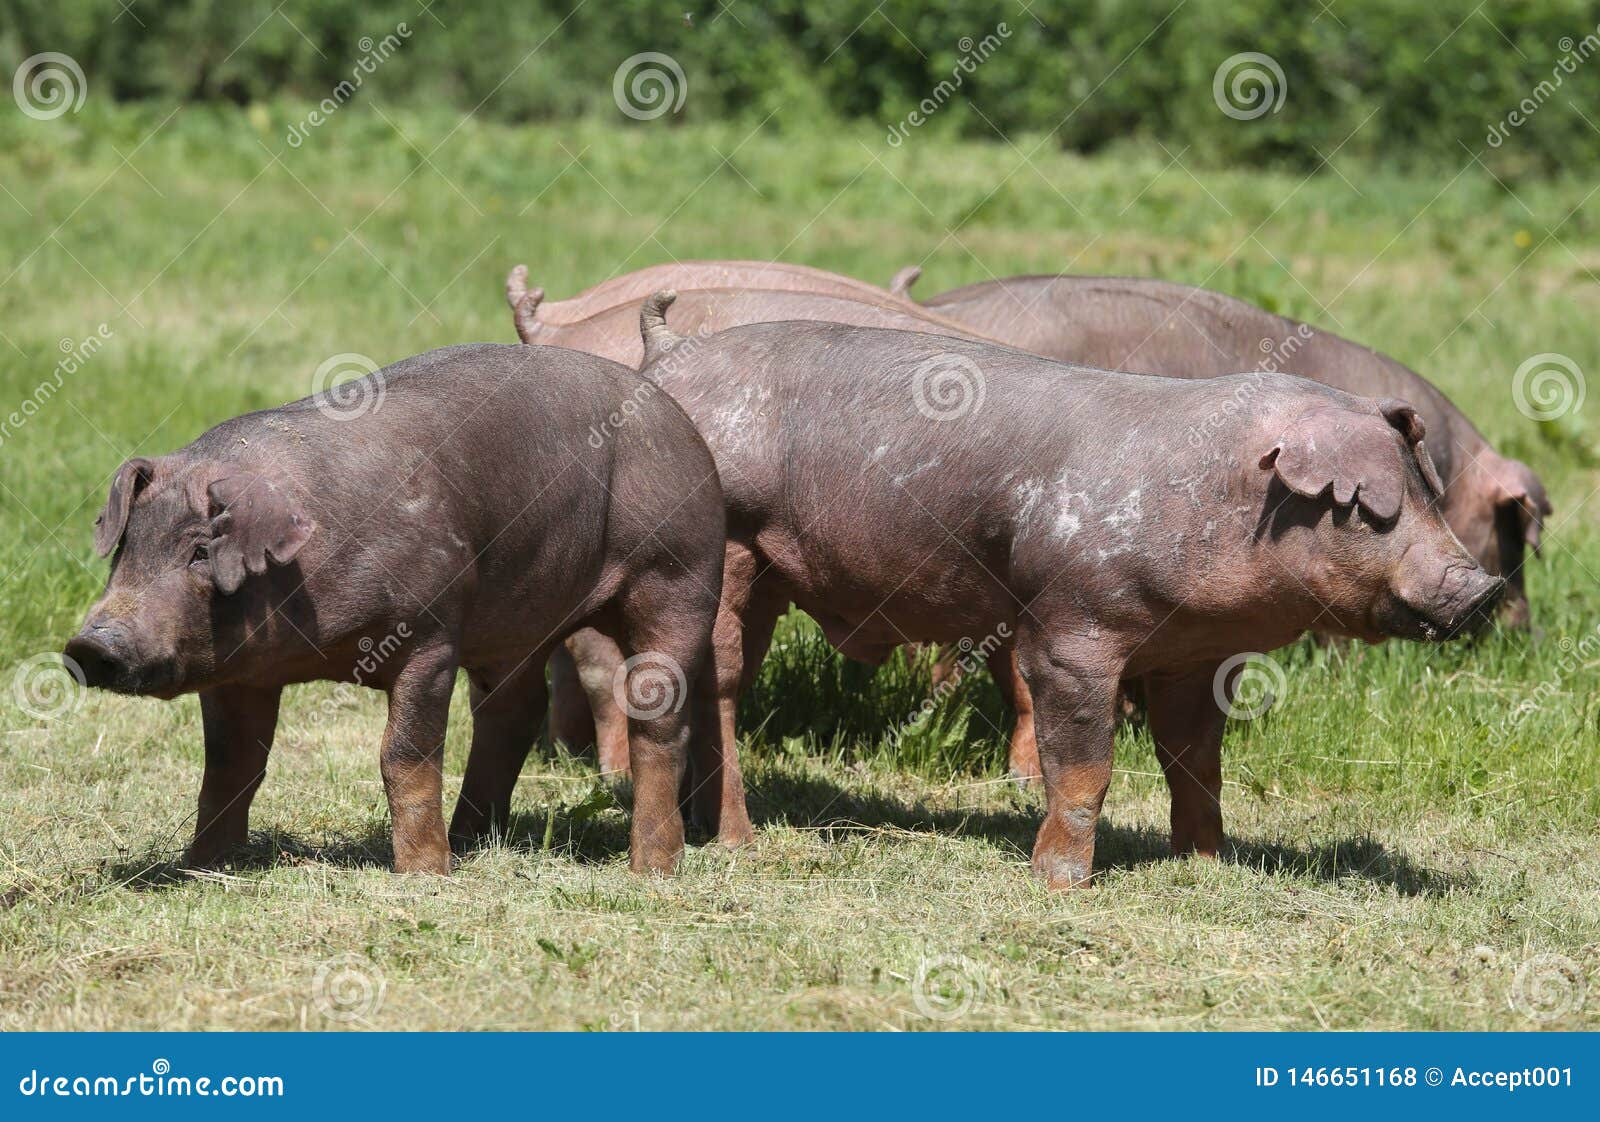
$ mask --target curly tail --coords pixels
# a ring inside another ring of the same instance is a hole
[[[507,278],[505,288],[507,301],[513,312],[515,325],[520,339],[525,343],[532,343],[539,327],[536,317],[537,309],[545,294],[542,288],[529,289],[527,285],[528,271],[525,265],[519,264],[512,268]]]
[[[890,282],[889,290],[893,295],[910,298],[909,291],[921,276],[922,271],[920,267],[915,265],[909,265],[896,272]]]
[[[666,312],[676,300],[678,294],[672,290],[661,290],[650,295],[641,306],[640,327],[644,348],[643,366],[647,366],[661,357],[683,339],[666,324]]]

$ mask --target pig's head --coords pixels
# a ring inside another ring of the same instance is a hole
[[[247,586],[273,566],[291,563],[315,529],[286,480],[275,469],[197,459],[180,453],[158,459],[134,458],[121,466],[111,484],[108,499],[96,522],[95,547],[102,556],[113,556],[106,592],[89,611],[82,630],[67,643],[64,653],[81,667],[87,685],[127,693],[169,697],[204,686],[214,679],[220,662],[241,642]]]
[[[1509,626],[1524,628],[1529,624],[1529,608],[1524,586],[1524,567],[1528,549],[1539,555],[1543,520],[1553,511],[1540,479],[1526,464],[1501,457],[1486,447],[1464,465],[1458,478],[1452,481],[1443,508],[1444,516],[1463,545],[1491,573],[1506,577],[1508,587],[1501,605],[1501,620]]]
[[[1437,640],[1481,629],[1507,583],[1484,569],[1455,536],[1438,508],[1443,487],[1424,445],[1424,425],[1414,409],[1402,401],[1318,402],[1296,417],[1259,458],[1259,468],[1273,473],[1261,529],[1285,569],[1322,610],[1314,629],[1341,632],[1371,641],[1389,637]]]

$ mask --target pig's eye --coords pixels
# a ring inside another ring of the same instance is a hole
[[[209,559],[209,547],[204,542],[196,545],[189,562],[190,566],[206,563]]]

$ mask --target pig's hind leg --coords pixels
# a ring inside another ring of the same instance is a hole
[[[1181,675],[1150,675],[1145,678],[1149,724],[1171,794],[1171,845],[1174,856],[1193,854],[1216,857],[1223,842],[1220,753],[1226,714],[1222,707],[1227,698],[1219,691],[1215,665]]]
[[[471,672],[472,741],[461,792],[450,824],[449,839],[452,850],[458,854],[495,830],[503,831],[509,825],[511,797],[524,762],[537,738],[547,699],[544,671],[547,651],[537,651],[507,672]]]
[[[574,671],[569,679],[562,672],[564,668],[557,664],[553,686],[556,703],[552,710],[552,729],[558,721],[569,729],[577,722],[568,715],[576,710],[589,720],[597,750],[597,762],[602,775],[626,776],[630,768],[627,715],[616,699],[615,678],[625,659],[615,639],[596,628],[588,627],[574,632],[552,660],[553,664],[566,663],[572,665]]]
[[[449,875],[451,855],[441,808],[443,749],[456,667],[456,653],[452,647],[427,646],[414,651],[388,687],[388,717],[381,750],[380,764],[392,822],[395,871]]]
[[[247,842],[249,807],[263,779],[277,724],[281,689],[223,685],[200,693],[204,736],[205,766],[199,800],[195,834],[185,859],[191,867],[205,867],[216,863],[230,850]]]
[[[707,686],[703,678],[711,673],[710,640],[715,618],[718,570],[713,562],[697,573],[677,563],[651,568],[637,575],[618,596],[614,638],[626,659],[617,670],[614,692],[628,718],[628,738],[634,797],[629,865],[636,871],[672,872],[684,845],[684,821],[679,800],[692,744],[713,734],[705,725]]]

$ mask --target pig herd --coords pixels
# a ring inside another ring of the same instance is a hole
[[[95,548],[112,561],[107,587],[64,652],[87,685],[160,698],[200,694],[205,760],[190,863],[214,864],[247,839],[249,805],[264,775],[284,686],[315,680],[357,682],[389,696],[380,756],[397,871],[448,873],[452,856],[508,824],[513,785],[549,711],[551,736],[595,749],[602,772],[632,774],[631,867],[670,872],[683,850],[687,820],[730,847],[753,840],[737,752],[736,711],[787,608],[800,607],[844,655],[876,664],[902,644],[978,646],[1016,716],[1009,761],[1018,778],[1042,779],[1046,808],[1033,853],[1033,869],[1053,889],[1088,885],[1122,697],[1135,682],[1171,793],[1172,851],[1215,856],[1222,844],[1220,748],[1236,656],[1287,645],[1302,634],[1433,641],[1529,619],[1522,567],[1551,508],[1535,474],[1497,453],[1437,388],[1387,355],[1215,293],[1152,280],[1061,276],[1000,279],[913,302],[914,268],[886,288],[778,262],[688,262],[648,268],[549,304],[519,265],[506,284],[520,344],[451,346],[393,364],[354,388],[372,407],[348,411],[331,391],[222,423],[177,452],[121,464],[95,528]],[[442,813],[445,724],[458,670],[468,679],[474,728],[461,792],[448,829]]]

